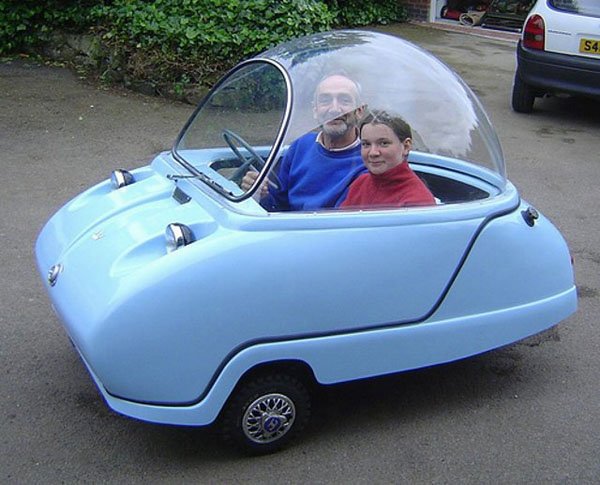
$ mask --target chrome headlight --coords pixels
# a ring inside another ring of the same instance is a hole
[[[192,231],[188,226],[180,223],[171,223],[166,227],[165,234],[167,251],[172,252],[193,242],[194,238]]]
[[[49,270],[47,274],[47,280],[50,285],[50,286],[54,286],[60,273],[61,273],[63,268],[61,264],[54,264]]]
[[[116,169],[111,174],[111,184],[115,190],[128,185],[134,182],[134,179],[132,174],[126,170],[120,169]]]

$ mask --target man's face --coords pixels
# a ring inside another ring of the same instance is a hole
[[[358,95],[357,88],[354,82],[342,75],[333,75],[324,79],[318,86],[315,95],[314,107],[313,108],[314,116],[321,126],[324,133],[333,138],[344,137],[349,131],[354,129],[363,109],[358,107]]]

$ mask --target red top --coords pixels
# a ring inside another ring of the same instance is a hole
[[[382,174],[365,173],[361,175],[351,184],[348,194],[340,207],[349,208],[392,207],[412,206],[435,205],[435,199],[424,183],[412,170],[408,163],[404,162]]]

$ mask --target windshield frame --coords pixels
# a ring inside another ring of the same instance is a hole
[[[257,188],[261,186],[267,175],[274,159],[279,152],[290,121],[293,103],[293,84],[288,72],[280,63],[272,59],[261,57],[257,57],[242,62],[237,65],[218,81],[200,102],[181,130],[171,149],[171,155],[176,161],[192,174],[192,178],[200,180],[233,202],[240,202],[253,196]],[[237,196],[207,175],[197,169],[178,153],[177,148],[188,130],[200,112],[216,92],[233,76],[239,71],[255,64],[269,64],[278,70],[284,81],[286,89],[285,98],[285,104],[281,121],[272,145],[263,167],[254,183],[247,191]]]

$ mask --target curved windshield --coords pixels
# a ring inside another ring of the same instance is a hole
[[[243,64],[222,81],[206,98],[187,124],[175,145],[174,152],[178,158],[189,170],[232,198],[243,196],[246,191],[241,188],[243,176],[248,172],[259,173],[264,167],[274,146],[284,120],[288,101],[289,92],[285,78],[281,70],[274,64],[262,61],[254,61]]]

